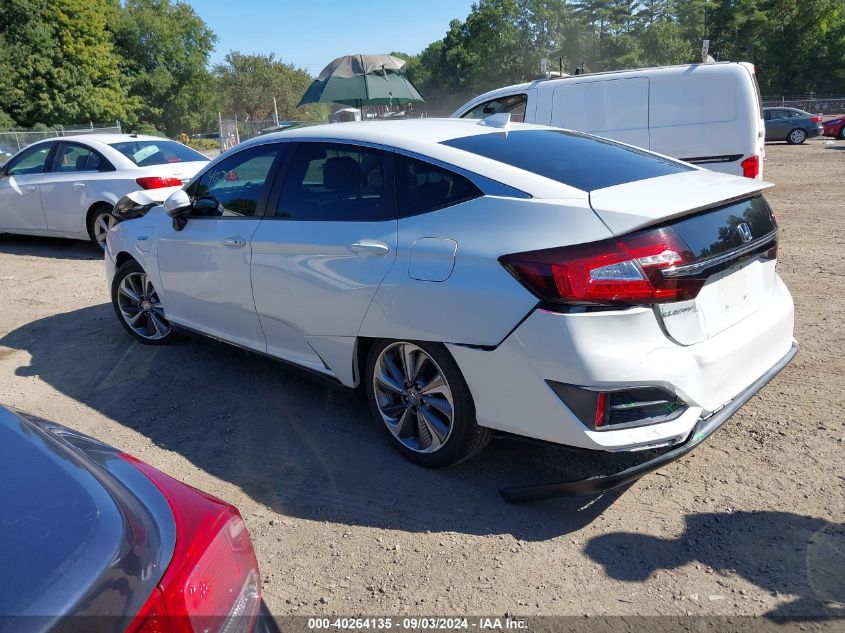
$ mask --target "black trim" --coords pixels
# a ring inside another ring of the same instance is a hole
[[[735,154],[731,155],[726,155],[708,156],[685,158],[678,159],[686,162],[697,164],[726,163],[730,162],[734,162],[742,158],[743,154]]]
[[[651,460],[612,475],[602,475],[579,480],[528,486],[516,486],[501,490],[500,494],[508,503],[521,503],[601,492],[625,485],[682,457],[691,451],[709,437],[734,415],[738,410],[770,381],[792,360],[799,350],[798,342],[793,341],[791,348],[776,364],[721,409],[699,420],[685,442]]]

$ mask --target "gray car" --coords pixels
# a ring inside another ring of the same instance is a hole
[[[779,107],[763,108],[764,121],[766,133],[765,141],[786,141],[790,144],[802,144],[806,139],[821,135],[823,131],[822,117],[795,108]]]

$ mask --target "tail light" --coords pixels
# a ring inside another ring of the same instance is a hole
[[[160,582],[128,628],[127,633],[246,633],[252,630],[260,607],[261,595],[259,571],[252,543],[243,520],[235,507],[178,481],[129,455],[121,454],[122,458],[131,463],[148,477],[164,495],[174,516],[177,536],[173,556]]]
[[[580,245],[548,249],[503,256],[500,261],[517,279],[544,301],[559,304],[628,304],[661,303],[688,300],[696,297],[706,279],[692,278],[666,278],[661,271],[692,262],[694,258],[688,247],[670,226],[630,234],[618,239],[611,239]]]
[[[822,117],[818,115],[814,115],[816,116],[812,116],[809,118],[810,122],[817,123],[821,123],[822,121]]]
[[[741,167],[743,171],[743,176],[749,178],[757,178],[760,172],[760,159],[758,155],[754,155],[747,158],[741,162]]]
[[[141,177],[136,179],[136,183],[143,189],[145,190],[168,187],[175,186],[180,186],[184,183],[178,178],[172,177],[164,177],[154,176],[152,177]]]

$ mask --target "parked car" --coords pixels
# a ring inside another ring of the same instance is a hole
[[[209,158],[177,142],[153,136],[91,134],[50,139],[34,143],[16,154],[0,170],[0,233],[39,235],[91,240],[103,246],[106,231],[114,224],[113,207],[122,196],[134,190],[179,185],[189,182],[196,172],[207,164]]]
[[[761,179],[764,152],[764,132],[759,91],[753,64],[721,62],[606,72],[539,80],[494,90],[474,98],[456,110],[452,117],[481,119],[499,112],[509,112],[513,120],[554,126],[586,132],[644,148],[702,166],[710,170]]]
[[[116,449],[63,426],[0,406],[0,476],[3,482],[0,509],[0,563],[5,572],[0,583],[0,612],[3,618],[18,617],[14,631],[65,630],[149,632],[187,631],[204,632],[275,630],[273,619],[262,605],[261,579],[251,539],[236,507],[193,488]]]
[[[785,141],[790,144],[803,144],[807,138],[812,138],[821,135],[823,130],[822,117],[795,108],[774,107],[763,109],[766,133],[765,141]]]
[[[845,140],[845,115],[843,115],[823,122],[823,135],[826,136],[836,138],[841,140]]]
[[[608,452],[666,448],[680,455],[712,432],[789,361],[794,353],[792,299],[776,271],[777,225],[761,192],[769,183],[717,173],[605,139],[550,127],[514,124],[501,114],[486,120],[435,120],[375,121],[310,127],[252,139],[209,164],[185,190],[179,190],[140,219],[121,222],[107,234],[106,267],[115,314],[130,335],[143,344],[169,344],[180,327],[276,357],[365,390],[372,413],[399,452],[420,465],[441,468],[477,453],[496,430],[595,451],[598,460]]]

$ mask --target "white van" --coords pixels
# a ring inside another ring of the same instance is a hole
[[[476,97],[457,110],[452,117],[484,118],[493,114],[509,112],[513,120],[556,126],[589,133],[645,148],[717,171],[761,179],[765,131],[754,66],[750,63],[718,62],[609,72],[540,80],[495,90]]]

